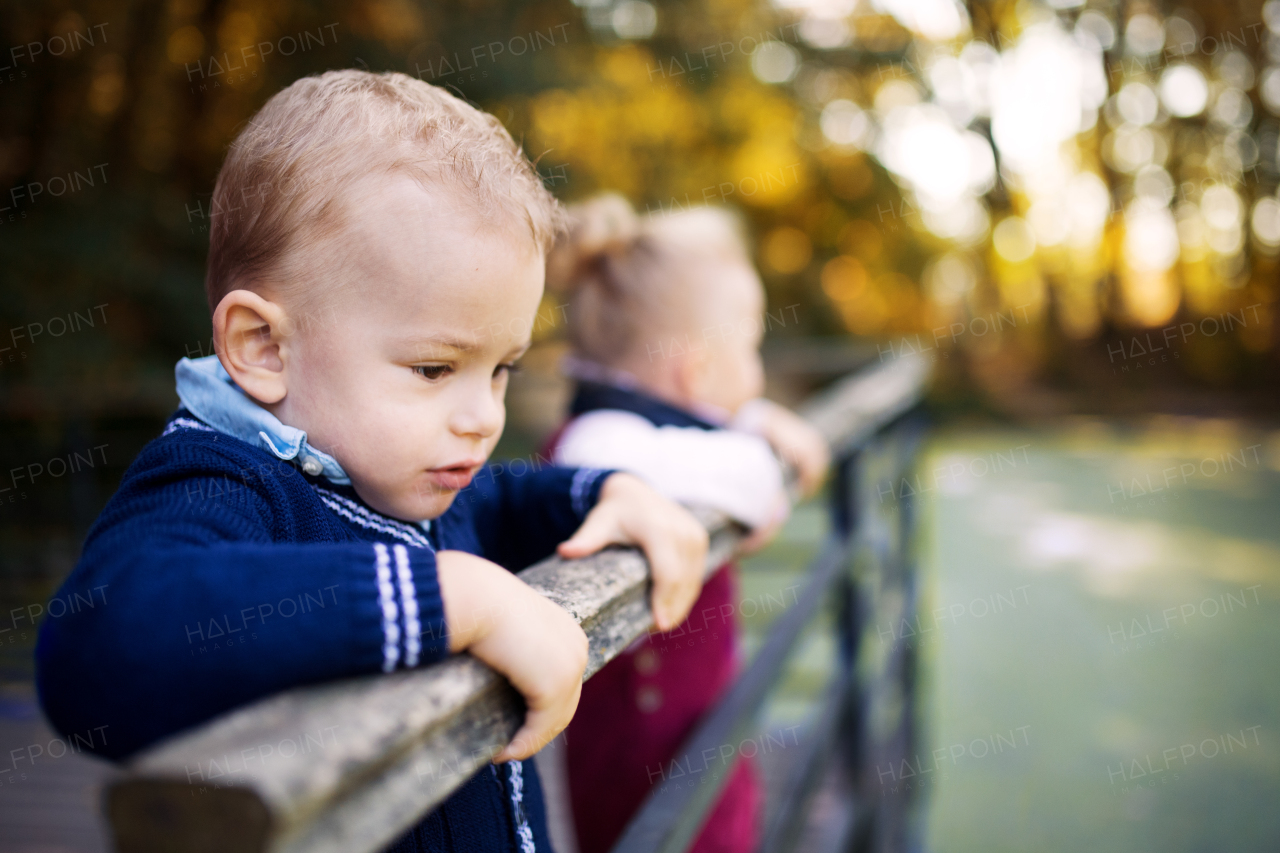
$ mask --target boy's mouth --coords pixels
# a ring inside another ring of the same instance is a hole
[[[429,469],[426,473],[431,482],[439,489],[453,491],[462,489],[469,485],[476,471],[483,464],[483,460],[473,461],[468,460],[456,464]]]

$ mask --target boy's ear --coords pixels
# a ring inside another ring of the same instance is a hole
[[[287,313],[281,306],[249,290],[232,290],[221,299],[213,315],[213,336],[215,349],[221,363],[239,387],[260,403],[269,405],[281,401],[287,392],[286,371],[289,358],[288,336],[281,330],[290,323]]]

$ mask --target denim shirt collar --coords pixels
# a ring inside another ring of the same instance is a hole
[[[183,358],[177,364],[175,370],[177,392],[182,405],[200,420],[221,432],[268,451],[281,460],[294,461],[305,474],[321,476],[338,485],[349,485],[351,481],[335,458],[308,445],[305,431],[286,425],[247,396],[233,381],[214,354],[197,359]]]

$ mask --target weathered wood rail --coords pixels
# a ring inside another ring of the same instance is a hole
[[[119,853],[373,853],[395,839],[479,770],[509,741],[523,718],[523,701],[502,677],[464,653],[422,669],[294,689],[231,712],[163,742],[136,757],[106,792],[105,807]],[[551,558],[522,571],[522,579],[570,612],[582,625],[590,644],[587,678],[653,626],[647,602],[647,563],[635,549],[611,548],[580,561]],[[881,364],[840,381],[801,409],[822,432],[840,460],[921,401],[929,370],[920,360],[901,359]],[[846,562],[847,537],[819,560],[824,580],[813,579],[803,606],[783,620],[791,635],[766,643],[767,667],[757,662],[731,691],[732,709],[709,714],[708,721],[721,727],[701,734],[714,739],[741,728],[774,679],[796,636]],[[712,514],[702,513],[713,539],[706,566],[710,572],[730,556],[743,536],[741,529]],[[633,849],[674,849],[695,830],[714,790],[710,787],[698,814],[685,817],[678,833],[657,833],[666,841]],[[627,837],[655,837],[651,821]],[[837,479],[837,503],[845,499],[845,477]],[[284,743],[298,745],[285,755]]]

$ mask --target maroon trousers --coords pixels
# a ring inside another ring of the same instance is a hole
[[[607,853],[653,786],[692,790],[704,782],[720,761],[734,764],[727,784],[691,849],[697,853],[750,853],[757,843],[762,790],[755,764],[728,746],[714,755],[677,755],[681,742],[732,682],[738,663],[736,609],[738,598],[737,567],[726,563],[708,581],[687,620],[670,633],[653,634],[618,656],[585,684],[578,710],[567,731],[567,766],[574,818],[581,853]]]

